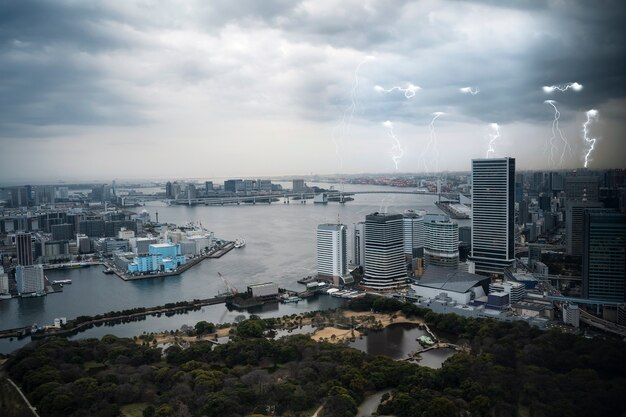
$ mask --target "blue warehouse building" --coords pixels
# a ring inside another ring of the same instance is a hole
[[[135,257],[133,261],[128,266],[128,272],[131,273],[168,272],[174,271],[180,266],[186,264],[186,257],[180,254],[180,244],[153,244],[149,245],[148,255]]]

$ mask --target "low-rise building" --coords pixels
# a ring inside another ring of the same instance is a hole
[[[521,282],[497,280],[489,284],[489,293],[498,292],[504,292],[509,294],[509,299],[510,303],[514,303],[518,302],[522,300],[526,293],[525,287]]]
[[[165,257],[159,254],[151,254],[153,255],[142,256],[138,256],[133,259],[133,262],[129,263],[127,267],[127,271],[132,274],[140,273],[159,272],[170,272],[175,270],[186,263],[186,259],[184,256],[180,255]]]
[[[563,318],[563,322],[576,328],[580,327],[580,310],[577,304],[564,304],[562,311]]]
[[[473,300],[484,297],[489,283],[489,278],[479,275],[460,271],[448,268],[431,265],[425,270],[418,284],[411,286],[416,295],[422,298],[434,299],[442,296],[442,294],[459,304],[466,305],[470,304]]]
[[[279,292],[278,289],[278,285],[272,282],[254,284],[247,287],[247,292],[253,297],[265,299],[269,299],[276,298]]]
[[[9,283],[8,276],[5,272],[3,268],[0,265],[0,294],[9,294],[10,289],[9,288]]]

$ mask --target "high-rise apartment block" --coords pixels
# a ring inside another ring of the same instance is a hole
[[[476,273],[502,275],[504,268],[511,267],[514,261],[514,218],[515,158],[504,158],[480,159],[472,160],[472,238],[471,259],[475,264]]]
[[[365,229],[365,270],[362,285],[368,288],[380,290],[388,290],[406,287],[407,283],[407,271],[403,247],[403,216],[399,214],[374,213],[366,216]]]
[[[44,271],[42,265],[33,265],[29,266],[17,266],[15,274],[16,274],[17,290],[19,294],[39,293],[43,292],[45,287],[44,278]]]
[[[317,230],[317,261],[318,277],[331,281],[335,284],[339,284],[341,278],[348,274],[347,263],[347,226],[339,224],[319,224]]]

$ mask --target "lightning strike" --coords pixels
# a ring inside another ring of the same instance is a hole
[[[550,155],[551,161],[553,168],[555,165],[554,154],[558,149],[554,142],[557,137],[557,132],[560,139],[563,143],[563,146],[561,154],[559,163],[559,167],[562,167],[564,160],[566,150],[568,150],[571,156],[572,152],[571,146],[560,129],[559,126],[560,113],[556,105],[558,103],[553,100],[545,100],[544,103],[549,104],[554,110],[554,119],[552,123],[552,135],[549,141],[550,149]]]
[[[389,134],[392,139],[394,143],[390,152],[392,160],[395,166],[395,170],[397,171],[399,166],[399,162],[404,155],[405,154],[405,150],[398,139],[395,135],[393,129],[393,123],[388,120],[383,122],[383,126],[389,130]]]
[[[407,99],[414,97],[417,91],[418,91],[422,88],[411,83],[407,83],[405,87],[395,86],[389,89],[386,89],[378,84],[374,88],[375,91],[383,93],[390,93],[394,91],[399,91],[403,93]]]
[[[587,120],[583,125],[583,131],[584,139],[588,147],[584,156],[584,167],[587,168],[590,160],[590,156],[594,149],[597,139],[589,137],[589,127],[592,122],[598,119],[598,111],[594,109],[590,109],[586,113]]]
[[[435,164],[435,171],[437,172],[439,168],[438,163],[439,163],[438,144],[435,126],[435,121],[441,116],[445,114],[444,112],[434,112],[431,120],[428,127],[429,131],[429,140],[426,146],[421,155],[420,160],[424,167],[425,172],[429,172],[430,170],[429,166],[426,159],[428,156],[431,149],[434,154]]]
[[[464,87],[459,89],[460,92],[464,94],[466,94],[477,95],[480,91],[478,87],[474,87],[468,86],[469,87]]]
[[[497,123],[492,123],[488,126],[492,129],[493,132],[489,133],[490,140],[489,143],[489,147],[486,154],[486,158],[490,158],[490,154],[493,155],[495,154],[495,147],[494,149],[495,141],[500,137],[500,133],[499,126]]]
[[[572,82],[574,83],[558,84],[560,85],[543,86],[542,88],[545,93],[551,93],[555,91],[559,91],[564,92],[570,89],[571,89],[577,92],[583,89],[583,85],[582,85],[576,82]]]
[[[357,92],[359,85],[359,79],[358,75],[361,68],[366,62],[377,59],[373,56],[366,56],[357,66],[354,71],[352,86],[350,92],[350,104],[343,112],[341,121],[333,128],[332,135],[332,139],[335,146],[336,155],[339,162],[339,169],[343,170],[343,159],[342,154],[343,142],[343,138],[349,135],[351,124],[355,111],[358,106]]]

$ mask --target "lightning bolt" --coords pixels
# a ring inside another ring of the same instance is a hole
[[[559,91],[564,92],[570,89],[571,89],[577,92],[583,89],[583,85],[582,85],[576,82],[571,83],[561,84],[557,85],[545,86],[542,87],[544,92],[547,93],[551,93],[555,91]]]
[[[392,139],[394,143],[391,150],[391,157],[394,163],[396,172],[398,169],[400,159],[404,156],[405,150],[398,139],[395,135],[393,129],[393,124],[390,120],[383,122],[383,126],[389,130],[389,134]]]
[[[422,88],[411,83],[407,83],[405,87],[395,86],[389,89],[386,89],[378,84],[374,88],[375,91],[383,93],[390,93],[394,91],[399,91],[403,93],[407,99],[414,97],[417,91],[418,91]]]
[[[557,131],[560,139],[563,143],[563,147],[560,159],[559,167],[562,167],[565,155],[565,151],[568,150],[571,158],[572,154],[572,148],[560,129],[559,126],[560,113],[556,106],[557,102],[553,100],[545,100],[544,103],[551,105],[555,111],[554,118],[552,125],[552,136],[546,145],[546,150],[543,152],[547,153],[547,148],[549,142],[550,148],[550,159],[553,167],[555,166],[554,153],[557,148],[554,143]],[[583,85],[576,82],[546,86],[541,87],[545,93],[550,94],[556,91],[561,92],[565,92],[570,89],[576,92],[583,90]]]
[[[558,133],[560,139],[563,143],[563,147],[560,159],[559,167],[562,167],[565,155],[565,151],[568,150],[571,157],[572,151],[571,146],[560,129],[559,126],[560,113],[556,105],[557,102],[553,100],[547,100],[543,102],[553,107],[554,111],[554,119],[552,125],[552,136],[549,141],[550,146],[551,158],[552,165],[555,166],[554,156],[554,152],[557,148],[554,143],[554,139],[555,140]]]
[[[435,162],[436,166],[435,171],[438,172],[439,168],[438,164],[439,160],[438,148],[437,143],[437,137],[435,127],[435,121],[441,116],[445,114],[444,112],[434,112],[428,128],[429,130],[429,140],[427,144],[420,157],[420,160],[424,167],[426,173],[430,171],[426,158],[428,156],[431,146],[435,155]]]
[[[343,168],[343,157],[342,159],[343,138],[349,134],[352,121],[355,111],[358,106],[358,102],[357,93],[359,85],[359,79],[358,74],[362,66],[367,62],[375,59],[375,56],[366,56],[357,66],[354,71],[352,86],[350,92],[350,104],[343,112],[341,121],[336,125],[332,132],[332,139],[335,146],[336,155],[339,161],[339,167],[341,171]]]
[[[489,147],[486,154],[486,158],[490,158],[490,154],[495,154],[495,147],[494,149],[495,141],[500,137],[500,133],[499,126],[497,123],[492,123],[488,126],[494,131],[491,133],[489,133],[490,140],[489,143]]]
[[[480,91],[478,87],[473,87],[469,86],[467,87],[463,87],[459,89],[460,92],[464,94],[466,94],[477,95]]]
[[[584,140],[589,147],[586,152],[584,158],[584,167],[587,168],[590,160],[590,156],[594,149],[596,142],[597,138],[589,138],[589,126],[593,121],[598,119],[598,111],[594,109],[586,111],[586,115],[587,119],[585,123],[584,121],[583,128]]]

